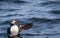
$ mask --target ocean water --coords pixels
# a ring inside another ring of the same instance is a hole
[[[29,23],[33,23],[33,24],[32,28],[31,28],[27,30],[23,30],[23,31],[19,33],[19,35],[20,33],[19,38],[60,38],[60,0],[0,0],[0,38],[9,38],[7,36],[7,32],[6,32],[8,27],[10,26],[10,21],[15,19],[16,20],[20,21],[19,22],[19,24]]]

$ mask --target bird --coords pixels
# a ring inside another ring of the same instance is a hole
[[[10,24],[10,27],[8,27],[7,32],[8,38],[16,38],[18,36],[19,32],[24,31],[22,30],[27,30],[32,27],[32,24],[27,23],[29,24],[23,24],[18,26],[17,24],[19,23],[15,20],[12,20]]]

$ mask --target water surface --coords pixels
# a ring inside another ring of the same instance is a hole
[[[21,1],[13,0],[14,1],[10,0],[0,0],[1,1],[0,4],[0,37],[3,38],[8,38],[7,35],[6,31],[10,24],[9,24],[11,20],[13,20],[14,19],[19,21],[19,24],[29,23],[33,23],[33,27],[28,30],[23,30],[25,31],[20,32],[19,38],[22,38],[20,37],[24,38],[60,38],[60,0],[19,0]],[[21,35],[22,36],[20,36],[20,35]]]

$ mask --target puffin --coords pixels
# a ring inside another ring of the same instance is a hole
[[[29,24],[23,24],[18,26],[17,24],[19,23],[15,20],[12,20],[10,24],[10,27],[8,27],[7,32],[8,38],[16,38],[18,36],[19,32],[24,31],[22,30],[27,30],[32,27],[32,24],[28,23]]]

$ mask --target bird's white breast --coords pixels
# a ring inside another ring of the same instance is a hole
[[[11,36],[13,36],[17,35],[19,31],[18,26],[14,25],[15,26],[12,26],[10,30],[11,32]]]

